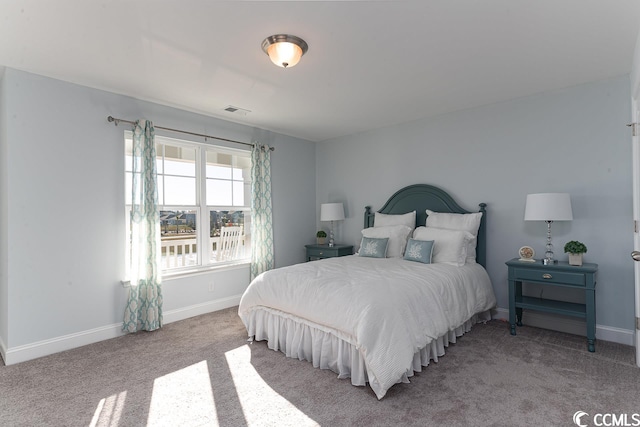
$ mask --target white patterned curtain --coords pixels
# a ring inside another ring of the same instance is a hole
[[[271,148],[267,145],[262,145],[254,144],[252,151],[252,164],[251,168],[252,182],[252,234],[251,241],[252,255],[250,272],[252,280],[261,273],[274,268],[273,241],[272,216],[271,187]]]
[[[133,134],[132,197],[131,226],[131,268],[129,296],[124,316],[123,331],[133,332],[141,330],[151,331],[162,327],[162,302],[160,264],[160,231],[157,189],[156,156],[153,125],[151,121],[140,120],[135,123]]]

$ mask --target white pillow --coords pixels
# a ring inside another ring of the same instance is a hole
[[[413,230],[416,225],[416,210],[405,214],[386,214],[375,212],[374,227],[379,227],[397,225],[405,225],[409,227]]]
[[[426,212],[427,213],[426,226],[446,229],[467,231],[473,235],[473,239],[468,243],[467,250],[467,263],[476,263],[476,257],[477,236],[482,216],[482,212],[465,214],[449,213],[441,213],[432,211],[427,209]]]
[[[387,238],[389,239],[386,257],[389,258],[400,258],[403,256],[407,241],[412,230],[413,229],[405,225],[392,225],[394,226],[373,227],[362,229],[362,236],[369,238]]]
[[[472,234],[466,231],[458,230],[453,230],[431,227],[417,227],[412,236],[416,240],[434,241],[432,257],[432,263],[445,263],[461,267],[465,264],[467,257],[467,248],[469,241],[473,238]]]

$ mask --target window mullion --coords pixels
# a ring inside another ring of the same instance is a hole
[[[200,265],[206,265],[210,263],[212,247],[211,249],[210,238],[209,213],[207,208],[206,191],[206,152],[204,147],[198,147],[196,157],[197,161],[196,170],[196,185],[197,189],[196,193],[199,213],[199,230],[198,237],[200,240]]]

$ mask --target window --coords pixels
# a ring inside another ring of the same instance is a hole
[[[251,255],[250,244],[251,211],[250,206],[251,184],[250,177],[251,163],[250,152],[174,139],[155,135],[160,230],[161,234],[161,267],[164,272],[175,272],[249,260]],[[132,132],[125,132],[125,183],[127,238],[127,255],[130,243],[130,223],[132,180]]]

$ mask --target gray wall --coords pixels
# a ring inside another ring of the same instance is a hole
[[[626,124],[631,116],[629,75],[478,108],[462,111],[320,143],[316,147],[317,177],[317,203],[344,201],[347,218],[339,227],[338,241],[359,244],[364,205],[379,209],[391,194],[405,185],[417,183],[433,184],[447,190],[465,209],[475,210],[480,202],[488,203],[488,269],[501,308],[508,308],[507,271],[504,262],[515,256],[522,245],[532,245],[538,255],[543,254],[546,237],[546,224],[523,221],[525,200],[527,193],[550,192],[567,192],[571,194],[574,213],[574,221],[552,224],[556,258],[567,259],[562,249],[567,240],[581,240],[589,247],[584,262],[594,262],[600,265],[597,288],[597,325],[633,331],[634,305],[633,267],[629,254],[633,248],[631,136]]]
[[[316,206],[315,187],[315,150],[314,143],[245,126],[7,68],[3,77],[0,98],[1,187],[2,191],[0,233],[2,244],[0,248],[2,274],[0,278],[0,342],[3,352],[30,352],[29,347],[42,347],[45,353],[113,335],[122,319],[127,292],[120,282],[124,277],[125,246],[124,183],[124,153],[123,134],[128,125],[114,126],[105,119],[110,115],[126,119],[149,118],[157,125],[249,142],[257,140],[275,146],[272,164],[275,257],[277,267],[304,261],[304,246],[313,236]],[[163,284],[165,320],[170,321],[233,304],[248,285],[249,273],[247,265],[239,268],[225,269],[181,279],[165,280]],[[210,282],[215,282],[214,292],[209,291]],[[167,135],[182,138],[180,134]]]
[[[4,96],[1,95],[5,92],[4,67],[0,67],[0,349],[6,349],[6,339],[8,335],[8,278],[7,274],[8,248],[8,154],[8,145],[6,139],[6,112]]]

